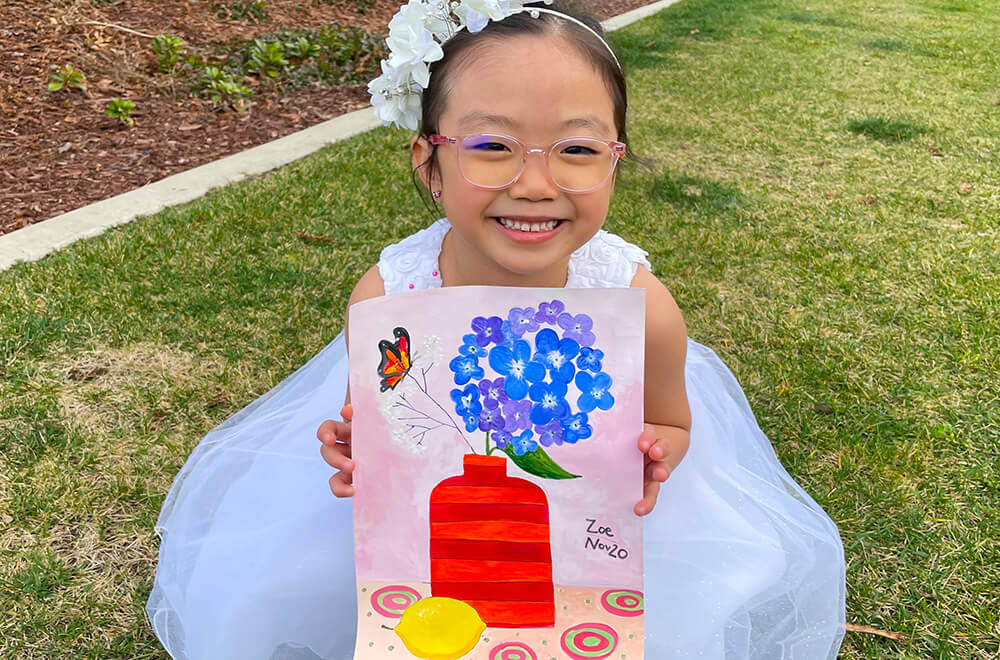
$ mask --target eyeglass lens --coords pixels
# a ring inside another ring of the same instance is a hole
[[[459,145],[459,163],[463,176],[473,184],[485,187],[503,187],[513,182],[520,172],[524,161],[524,149],[521,144],[507,137],[496,135],[475,135],[464,138]],[[548,166],[551,178],[560,187],[567,190],[585,191],[598,187],[609,177],[614,164],[614,157],[610,146],[599,140],[587,138],[572,138],[555,143],[548,156]]]

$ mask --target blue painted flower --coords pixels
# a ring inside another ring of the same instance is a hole
[[[488,349],[478,344],[476,339],[476,335],[471,333],[463,336],[462,340],[464,344],[458,349],[461,356],[472,356],[477,358],[486,357]]]
[[[614,403],[614,398],[609,392],[612,382],[611,376],[604,372],[600,372],[595,375],[582,371],[577,374],[575,382],[581,393],[577,403],[580,410],[584,412],[590,412],[597,408],[604,410],[610,409]]]
[[[484,376],[484,372],[483,368],[479,366],[477,357],[471,356],[457,356],[450,361],[449,367],[454,373],[454,382],[458,385],[464,385],[474,378],[478,380]]]
[[[542,363],[548,369],[553,381],[571,382],[576,371],[572,360],[580,350],[579,344],[573,339],[559,339],[557,334],[554,330],[547,328],[538,332],[535,338],[536,347],[535,360]]]
[[[535,317],[535,309],[531,307],[519,308],[514,307],[509,311],[508,320],[510,324],[511,330],[517,337],[521,337],[525,332],[534,332],[538,330],[539,324]]]
[[[456,414],[464,418],[470,415],[476,418],[476,423],[474,426],[478,425],[478,416],[483,408],[480,399],[480,393],[478,387],[473,384],[469,384],[463,389],[452,389],[450,395],[455,405]]]
[[[543,446],[547,447],[553,445],[562,445],[563,429],[560,421],[554,419],[546,425],[536,426],[534,430],[538,433],[539,437],[538,442]]]
[[[462,418],[466,431],[471,433],[478,429],[478,415],[474,414],[465,414]]]
[[[489,364],[498,373],[505,376],[504,385],[507,396],[513,400],[523,399],[527,393],[529,381],[534,382],[543,380],[545,375],[545,368],[541,363],[531,361],[531,350],[527,341],[521,340],[515,340],[513,348],[498,346],[492,348],[489,354]]]
[[[497,430],[490,433],[490,438],[498,449],[504,449],[510,442],[512,438],[512,434],[502,430]]]
[[[588,370],[596,373],[600,371],[602,367],[602,360],[604,356],[604,352],[599,349],[595,349],[588,347],[582,347],[578,356],[576,364],[580,370]]]
[[[503,429],[506,431],[512,433],[530,428],[530,424],[531,402],[526,400],[511,400],[504,404],[502,409],[505,422]]]
[[[556,381],[551,383],[541,382],[532,384],[529,389],[529,395],[534,404],[531,409],[530,418],[532,423],[539,425],[545,425],[553,419],[560,419],[568,415],[570,411],[569,405],[566,401],[567,386],[566,382]]]
[[[501,329],[503,336],[503,341],[497,344],[505,346],[508,348],[513,348],[515,337],[512,326],[509,320],[504,320],[501,325]]]
[[[500,377],[492,381],[485,378],[479,382],[479,389],[482,396],[483,403],[486,408],[494,409],[509,400],[504,388],[504,378]]]
[[[593,326],[593,320],[587,314],[572,315],[568,313],[563,313],[558,316],[557,322],[559,326],[563,328],[564,332],[563,336],[575,340],[582,346],[591,346],[596,338],[595,334],[591,331]]]
[[[499,409],[495,408],[485,408],[479,412],[478,421],[478,428],[483,431],[489,431],[502,430],[505,425],[505,421]]]
[[[581,439],[585,439],[590,437],[592,433],[592,429],[588,422],[588,417],[586,413],[581,412],[561,420],[563,431],[562,438],[563,442],[572,444]]]
[[[516,455],[523,456],[524,454],[532,452],[538,449],[538,443],[531,439],[533,435],[532,430],[526,430],[518,436],[511,439],[510,443],[513,448]]]
[[[552,325],[557,325],[558,316],[565,310],[565,304],[558,300],[554,300],[550,303],[540,303],[538,311],[535,315],[535,320],[541,323],[546,323]]]
[[[491,343],[502,344],[503,340],[502,327],[502,319],[498,316],[492,316],[488,318],[479,316],[472,319],[471,326],[476,335],[476,340],[479,345],[485,347]]]

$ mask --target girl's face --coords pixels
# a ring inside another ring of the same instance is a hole
[[[549,175],[543,154],[530,153],[518,181],[503,190],[483,190],[469,183],[459,170],[457,145],[447,144],[436,147],[438,167],[433,181],[424,181],[432,191],[441,191],[440,200],[454,229],[449,259],[442,258],[442,269],[453,263],[459,277],[449,277],[453,282],[548,286],[563,286],[570,254],[589,240],[604,224],[615,177],[588,193],[567,193],[556,186]],[[613,101],[598,71],[562,38],[523,36],[485,43],[467,54],[466,59],[451,71],[446,106],[437,126],[441,135],[455,137],[484,133],[512,136],[528,147],[548,148],[555,140],[583,136],[616,141]],[[415,167],[428,159],[432,148],[423,137],[413,142],[413,160]],[[548,227],[557,222],[553,230],[534,232],[509,227],[512,222]]]

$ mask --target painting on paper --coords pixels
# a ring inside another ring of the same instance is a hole
[[[488,660],[637,659],[643,658],[642,526],[632,507],[642,497],[643,459],[636,446],[643,418],[644,291],[635,289],[542,289],[495,287],[455,287],[386,296],[352,306],[349,326],[353,423],[355,551],[359,624],[355,659],[415,658]]]

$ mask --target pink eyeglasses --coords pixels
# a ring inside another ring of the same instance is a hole
[[[496,134],[479,134],[454,137],[432,134],[426,137],[434,145],[456,145],[458,149],[458,167],[464,179],[472,185],[482,189],[499,190],[513,185],[523,173],[528,155],[534,153],[543,154],[551,181],[559,188],[569,193],[586,193],[601,187],[611,176],[618,162],[625,155],[626,147],[624,143],[588,137],[571,137],[559,140],[546,149],[526,145],[513,137]]]

